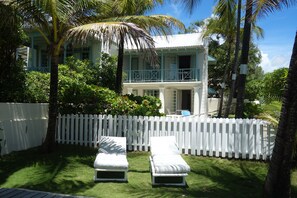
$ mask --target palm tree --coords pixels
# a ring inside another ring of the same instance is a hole
[[[248,60],[249,52],[249,47],[251,35],[251,30],[252,22],[256,19],[258,15],[264,15],[270,12],[272,12],[276,10],[280,10],[283,6],[287,7],[292,5],[297,2],[295,1],[297,0],[246,0],[246,2],[245,7],[246,5],[245,19],[243,36],[242,49],[241,60],[240,62],[241,72],[238,79],[238,86],[237,91],[238,89],[235,118],[241,118],[243,117],[244,105],[244,98],[245,90],[246,76]]]
[[[158,34],[163,35],[172,34],[172,29],[176,28],[180,29],[184,29],[184,25],[176,19],[172,17],[164,15],[155,15],[145,16],[145,12],[149,11],[154,8],[154,7],[163,3],[163,0],[132,0],[128,1],[124,0],[120,0],[112,5],[110,10],[109,10],[106,15],[108,17],[102,20],[113,21],[131,22],[138,25],[141,28],[153,34]],[[115,87],[115,91],[120,95],[122,91],[122,74],[123,66],[124,44],[125,44],[124,40],[124,36],[121,36],[118,47],[118,59],[116,80]]]
[[[245,85],[247,72],[247,68],[249,53],[249,49],[251,34],[251,30],[253,7],[253,0],[247,0],[246,3],[245,19],[243,37],[241,55],[241,65],[240,72],[238,80],[238,88],[237,99],[235,117],[238,118],[242,118],[243,116],[244,95],[245,89]]]
[[[74,42],[86,42],[87,38],[90,37],[103,40],[103,41],[112,39],[118,42],[123,35],[128,43],[135,44],[138,49],[143,49],[147,50],[154,56],[154,42],[147,32],[136,25],[132,23],[113,21],[106,21],[102,22],[101,17],[101,11],[110,8],[110,1],[88,0],[41,0],[34,1],[30,0],[16,0],[12,3],[18,10],[24,21],[33,29],[40,33],[48,46],[51,63],[51,67],[49,107],[49,116],[47,133],[46,138],[42,146],[44,152],[49,152],[54,149],[55,141],[55,134],[57,114],[57,101],[58,79],[58,71],[59,57],[62,47],[67,40]]]
[[[222,85],[220,93],[221,98],[219,108],[218,117],[222,116],[224,92],[227,80],[230,75],[231,57],[232,52],[233,54],[235,40],[236,40],[235,55],[235,60],[239,53],[240,26],[240,14],[236,16],[236,10],[239,14],[241,11],[241,1],[238,1],[239,7],[237,5],[237,0],[219,0],[214,10],[214,14],[218,16],[218,20],[211,19],[207,27],[206,31],[204,31],[204,36],[208,36],[210,34],[218,34],[224,37],[227,46],[226,57],[224,65],[225,68],[223,76]],[[253,21],[252,26],[253,31],[257,36],[257,38],[263,37],[263,31],[260,27],[256,26]],[[232,70],[238,71],[237,70],[234,65],[235,63],[233,64]],[[232,102],[232,97],[231,100]]]
[[[241,0],[237,0],[237,10],[236,29],[236,36],[234,60],[232,67],[231,78],[232,82],[231,80],[230,92],[229,94],[225,112],[224,115],[224,116],[226,119],[229,115],[230,110],[233,97],[235,90],[235,85],[237,72],[238,68],[239,60],[239,53],[240,41],[240,37],[241,13],[241,5],[242,1]]]
[[[208,23],[206,31],[204,31],[204,36],[208,36],[210,34],[219,34],[223,36],[223,37],[226,41],[228,48],[227,46],[226,58],[226,62],[224,63],[225,67],[222,84],[220,94],[221,99],[220,102],[219,108],[218,117],[221,117],[222,113],[223,101],[225,86],[227,79],[227,78],[229,71],[229,67],[231,60],[231,55],[232,47],[234,43],[236,28],[235,24],[236,16],[235,18],[236,6],[236,1],[234,0],[219,0],[214,10],[214,14],[218,15],[218,19],[216,20],[210,20],[209,25]]]
[[[284,94],[280,118],[276,136],[275,143],[271,160],[269,166],[268,174],[267,174],[264,187],[264,193],[265,197],[291,197],[291,175],[291,168],[292,156],[295,143],[296,139],[297,124],[297,82],[295,79],[297,75],[297,33],[296,31],[295,41],[291,58],[287,80],[287,86]]]

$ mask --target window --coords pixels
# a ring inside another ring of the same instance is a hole
[[[151,70],[160,69],[161,61],[161,56],[158,56],[156,64],[155,62],[153,66],[153,63],[146,59],[144,59],[144,66],[146,70]]]
[[[131,70],[138,70],[138,64],[139,66],[138,61],[138,57],[132,57],[131,60]]]
[[[133,89],[132,92],[133,95],[138,96],[138,90],[137,89]]]
[[[75,56],[73,57],[83,60],[87,60],[91,57],[89,57],[90,53],[90,49],[89,47],[77,48],[73,47],[70,43],[70,45],[68,45],[66,51],[66,55],[67,57],[71,56]]]
[[[41,50],[41,67],[43,68],[47,68],[48,66],[48,55],[46,50]]]
[[[159,98],[159,90],[144,90],[144,96],[153,96]]]

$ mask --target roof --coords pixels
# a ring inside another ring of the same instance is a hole
[[[155,48],[157,49],[161,49],[180,48],[190,48],[194,47],[203,46],[203,41],[201,33],[193,33],[189,34],[180,34],[164,36],[152,36],[155,42]],[[129,43],[128,45],[127,43],[125,49],[128,50],[132,50],[137,49],[136,46],[133,46]]]

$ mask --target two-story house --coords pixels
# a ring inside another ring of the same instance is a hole
[[[156,65],[152,65],[150,61],[140,52],[133,46],[129,45],[125,45],[124,65],[125,78],[123,84],[123,94],[148,95],[152,95],[160,98],[162,105],[161,113],[170,114],[176,113],[182,110],[188,110],[194,115],[207,115],[208,109],[208,64],[212,64],[216,61],[208,55],[208,43],[207,39],[203,39],[200,33],[195,33],[191,34],[182,34],[167,36],[154,36],[155,45],[159,60]],[[84,46],[74,45],[70,43],[64,45],[61,55],[61,62],[63,63],[66,57],[71,56],[81,59],[90,59],[94,64],[98,59],[101,52],[117,55],[117,50],[115,45],[108,44],[95,40],[89,40]],[[30,33],[31,43],[28,51],[27,66],[27,70],[49,71],[50,62],[47,52],[46,44],[38,33]]]
[[[169,114],[176,113],[182,110],[188,110],[194,115],[207,115],[208,109],[208,64],[214,62],[215,60],[208,56],[208,39],[203,39],[201,33],[193,33],[191,34],[180,34],[164,37],[166,36],[154,36],[155,46],[159,61],[156,65],[152,65],[142,54],[137,51],[136,47],[130,46],[126,47],[124,59],[124,70],[126,74],[123,84],[123,91],[125,94],[146,95],[152,95],[160,98],[162,105],[161,113]]]

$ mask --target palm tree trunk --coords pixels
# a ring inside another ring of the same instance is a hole
[[[287,87],[284,93],[283,101],[280,119],[275,141],[275,145],[273,151],[272,157],[270,163],[268,173],[266,177],[264,188],[264,197],[291,197],[291,163],[292,159],[293,147],[295,139],[295,135],[297,130],[297,82],[295,79],[297,75],[297,32],[296,32],[294,45],[291,59],[289,69],[287,80]]]
[[[225,118],[229,117],[232,101],[234,95],[235,89],[236,78],[238,71],[237,73],[239,62],[239,55],[240,37],[240,31],[241,13],[241,0],[238,0],[237,16],[236,39],[235,53],[234,62],[232,68],[232,79],[231,84],[230,91],[228,99],[224,116]]]
[[[223,106],[224,96],[224,92],[225,90],[227,77],[229,72],[228,73],[229,67],[231,56],[231,51],[232,43],[234,42],[230,42],[229,41],[228,46],[229,44],[228,49],[226,61],[224,73],[223,77],[223,81],[220,93],[221,100],[220,101],[218,116],[219,118],[222,117]]]
[[[247,0],[246,5],[245,21],[244,25],[244,29],[242,47],[241,63],[241,67],[247,67],[248,61],[251,32],[251,28],[252,12],[253,11],[252,4],[253,0]],[[235,117],[237,118],[241,118],[243,117],[244,105],[245,83],[246,83],[246,73],[241,71],[238,80],[238,89],[237,100]]]
[[[54,52],[52,56],[51,57],[51,63],[50,82],[50,86],[49,107],[49,113],[47,133],[45,140],[42,146],[42,150],[44,153],[48,153],[54,150],[55,146],[55,137],[56,127],[57,117],[58,107],[57,103],[58,97],[58,72],[59,54],[58,52]],[[55,45],[52,50],[55,51],[56,48]]]
[[[122,95],[122,81],[123,65],[124,48],[124,37],[125,36],[121,35],[119,44],[118,55],[118,56],[117,68],[116,75],[115,92],[120,95],[121,93]]]

